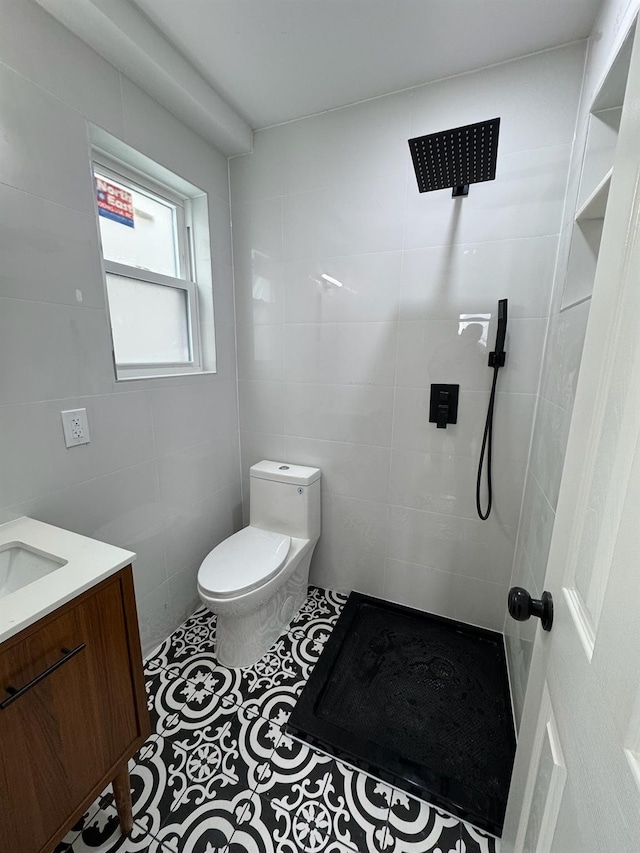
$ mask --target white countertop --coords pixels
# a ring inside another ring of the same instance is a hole
[[[136,557],[135,553],[26,517],[22,517],[0,526],[0,547],[9,543],[22,543],[40,551],[47,552],[60,558],[67,563],[43,577],[5,596],[0,598],[0,643],[24,629],[133,561]]]

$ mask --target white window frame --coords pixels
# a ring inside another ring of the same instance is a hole
[[[171,205],[176,211],[174,231],[174,239],[177,246],[179,277],[168,276],[143,268],[106,260],[101,244],[101,257],[112,340],[112,352],[117,380],[140,379],[202,372],[203,368],[198,307],[198,287],[193,278],[193,253],[190,199],[157,182],[135,169],[95,149],[92,156],[92,179],[96,172],[138,192],[162,203]],[[107,274],[181,290],[186,294],[189,353],[189,362],[157,362],[146,364],[132,364],[118,363],[116,359],[106,281]],[[94,193],[99,237],[101,238],[97,200]]]

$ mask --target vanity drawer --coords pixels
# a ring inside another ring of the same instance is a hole
[[[146,736],[148,729],[139,647],[132,642],[130,606],[133,599],[131,573],[128,567],[0,646],[0,812],[0,849],[5,853],[38,853],[49,849],[85,805],[111,777],[115,769]]]

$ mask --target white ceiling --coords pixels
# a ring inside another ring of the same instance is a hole
[[[246,119],[254,129],[301,117],[587,37],[590,33],[600,0],[132,0],[213,88]]]

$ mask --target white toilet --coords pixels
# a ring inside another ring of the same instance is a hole
[[[231,667],[251,666],[269,649],[300,608],[306,597],[310,562],[321,529],[320,488],[321,471],[316,468],[263,461],[250,468],[250,525],[222,542],[207,555],[198,571],[198,593],[203,603],[217,615],[216,638],[216,657],[221,664]]]

